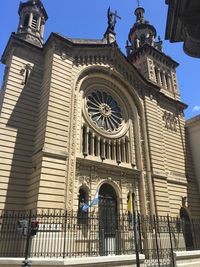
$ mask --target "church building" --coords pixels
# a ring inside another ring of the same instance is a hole
[[[95,207],[96,211],[108,208],[111,212],[126,212],[128,195],[130,191],[135,195],[137,211],[142,214],[179,216],[181,208],[193,217],[200,215],[200,199],[199,188],[195,177],[192,158],[185,128],[184,110],[188,106],[181,101],[176,74],[177,62],[164,53],[161,39],[157,36],[156,29],[146,20],[144,7],[138,6],[135,11],[135,21],[129,32],[126,48],[127,54],[123,54],[117,45],[115,29],[117,14],[108,9],[108,26],[101,40],[69,38],[57,33],[51,33],[47,41],[42,40],[48,15],[41,0],[28,0],[20,3],[18,12],[19,16],[19,23],[16,33],[12,33],[0,61],[5,65],[5,71],[2,90],[0,92],[0,209],[11,210],[45,209],[78,210],[83,203],[90,203],[98,190],[99,205]]]

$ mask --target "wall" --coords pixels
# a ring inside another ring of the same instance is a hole
[[[30,175],[32,171],[32,161],[31,157],[33,151],[36,126],[38,115],[38,108],[42,76],[42,59],[40,53],[32,49],[27,50],[27,46],[22,49],[13,49],[6,63],[8,67],[5,78],[6,80],[3,90],[4,90],[3,96],[4,96],[1,112],[0,123],[0,171],[1,175],[0,192],[0,208],[13,209],[24,209],[28,194],[30,182]],[[31,66],[30,74],[25,85],[26,66]]]
[[[200,156],[200,115],[197,116],[191,119],[187,120],[186,125],[189,136],[189,139],[191,148],[192,156],[194,164],[195,171],[196,177],[198,181],[199,187],[200,189],[200,166],[199,162]]]
[[[52,266],[56,266],[58,267],[65,266],[72,267],[70,266],[77,267],[97,267],[95,266],[102,267],[124,267],[128,266],[135,267],[136,265],[136,259],[135,255],[124,255],[122,256],[107,256],[91,258],[69,259],[30,259],[31,263],[31,266],[35,266],[37,267],[44,266],[42,267]],[[21,267],[22,265],[23,259],[15,258],[10,259],[8,258],[1,258],[0,261],[0,267]],[[144,259],[145,259],[144,255],[140,255],[140,267],[144,267]]]
[[[200,265],[200,251],[185,251],[183,252],[174,252],[175,266],[178,267],[199,267]]]

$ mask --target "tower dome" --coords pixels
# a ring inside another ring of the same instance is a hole
[[[143,7],[140,6],[136,8],[134,13],[136,17],[136,21],[133,26],[130,30],[128,37],[128,39],[131,44],[130,49],[131,47],[132,52],[134,52],[139,48],[145,44],[148,44],[160,50],[162,50],[162,43],[159,38],[159,42],[156,42],[155,39],[157,34],[156,31],[155,27],[148,22],[145,18],[144,16],[145,10]]]
[[[22,39],[23,39],[40,47],[42,47],[43,43],[44,26],[46,21],[48,18],[48,16],[44,7],[41,1],[39,0],[29,0],[26,2],[21,2],[19,8],[18,13],[20,18],[19,20],[19,24],[17,32],[17,35]]]

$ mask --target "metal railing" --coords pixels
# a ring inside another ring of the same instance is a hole
[[[92,257],[110,255],[126,255],[135,253],[134,231],[131,218],[129,214],[114,215],[108,214],[103,217],[99,218],[99,213],[69,212],[61,210],[47,210],[45,211],[29,211],[25,212],[19,211],[0,211],[0,257],[49,257],[53,258],[80,257]],[[191,250],[200,248],[200,220],[194,220],[186,221],[179,218],[163,217],[152,217],[137,215],[137,231],[139,239],[139,252],[145,254],[146,262],[146,266],[174,266],[173,251],[182,250]]]

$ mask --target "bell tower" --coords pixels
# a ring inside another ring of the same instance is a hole
[[[172,59],[163,52],[162,41],[159,35],[157,41],[156,39],[157,33],[155,27],[148,22],[145,18],[145,9],[139,5],[135,10],[136,21],[133,26],[130,30],[126,47],[127,53],[127,57],[146,79],[159,86],[161,91],[165,94],[175,99],[179,99],[179,93],[177,84],[176,73],[176,68],[179,64]]]
[[[19,25],[16,33],[20,38],[37,46],[42,47],[43,45],[44,25],[48,18],[48,16],[44,7],[41,1],[39,0],[29,0],[26,2],[21,2],[19,8],[18,12],[19,16]]]

